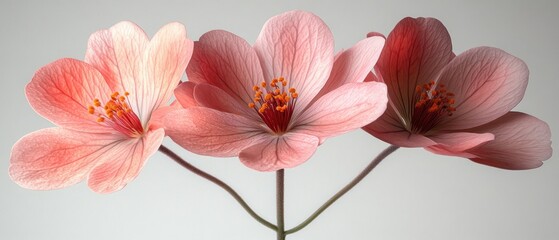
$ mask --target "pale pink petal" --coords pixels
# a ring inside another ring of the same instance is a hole
[[[114,137],[118,135],[106,134],[96,134],[73,131],[60,128],[47,128],[29,134],[20,139],[12,148],[10,159],[10,177],[21,186],[26,188],[38,190],[46,190],[63,188],[77,183],[84,179],[93,167],[111,157],[112,149],[122,140]]]
[[[374,37],[378,37],[387,38],[384,35],[384,34],[377,32],[369,32],[366,36],[367,36],[367,38]]]
[[[336,58],[329,78],[325,85],[315,99],[316,100],[325,94],[347,83],[358,82],[363,82],[368,74],[370,74],[379,57],[384,44],[384,38],[378,37],[371,37],[362,40],[349,49],[342,52],[339,57]]]
[[[404,129],[400,129],[393,131],[376,131],[376,129],[371,127],[371,124],[363,128],[364,130],[377,138],[390,144],[402,147],[411,147],[409,148],[418,147],[425,147],[430,146],[436,144],[434,141],[422,135],[416,134],[411,133]],[[380,118],[376,121],[372,123],[375,123],[382,120]]]
[[[181,75],[182,76],[191,57],[193,49],[193,42],[189,39],[187,39],[185,26],[177,22],[164,25],[155,35],[152,39],[148,47],[144,56],[144,69],[142,69],[142,78],[136,80],[136,86],[142,94],[138,94],[136,100],[140,105],[138,114],[141,121],[145,125],[151,116],[152,112],[159,107],[167,104],[173,94],[174,90],[180,82]]]
[[[302,114],[300,118],[294,120],[294,129],[322,138],[334,136],[359,128],[377,119],[385,110],[387,105],[386,84],[375,82],[368,82],[366,83],[348,83],[326,94],[312,105]]]
[[[495,136],[490,133],[482,133],[460,132],[455,132],[451,133],[447,133],[439,134],[433,136],[429,136],[429,138],[438,144],[426,147],[426,149],[437,154],[447,155],[452,156],[458,156],[467,157],[472,155],[465,154],[464,152],[469,149],[473,148],[481,144],[494,140]]]
[[[510,112],[505,115],[483,126],[473,129],[476,132],[488,132],[495,135],[495,140],[466,151],[476,156],[470,160],[483,164],[506,169],[511,169],[515,170],[536,168],[542,165],[542,161],[549,159],[552,155],[551,140],[551,132],[549,126],[543,121],[530,115],[518,112]]]
[[[161,144],[164,137],[164,129],[160,129],[147,132],[143,137],[124,140],[112,147],[106,154],[108,159],[100,165],[96,166],[90,174],[88,180],[88,184],[91,189],[98,193],[109,193],[120,190],[128,183],[137,177],[140,171],[149,157],[155,153]]]
[[[144,52],[149,42],[148,38],[142,29],[134,23],[124,21],[117,24],[106,30],[100,30],[90,36],[86,53],[85,61],[99,70],[113,91],[129,91],[132,95],[136,95],[134,84],[136,80],[140,78],[139,73],[141,71],[140,66]],[[105,94],[111,94],[110,91]]]
[[[169,105],[171,106],[164,106],[157,109],[153,113],[149,123],[149,129],[152,130],[165,127],[163,122],[166,115],[173,111],[178,110],[183,108],[179,102],[178,101],[174,101]]]
[[[254,46],[261,63],[265,80],[269,82],[274,78],[283,77],[288,81],[288,87],[292,87],[296,89],[299,94],[298,101],[299,107],[295,109],[293,116],[297,116],[311,101],[319,92],[326,82],[332,68],[334,56],[334,43],[332,33],[323,21],[317,16],[307,12],[299,11],[291,11],[271,18],[265,24]]]
[[[509,111],[520,102],[524,94],[528,81],[528,69],[525,63],[521,60],[499,49],[486,47],[480,47],[466,51],[455,58],[442,72],[438,82],[446,85],[447,90],[455,94],[455,105],[456,111],[452,116],[443,119],[437,128],[448,130],[455,130],[471,128],[487,123],[503,115]]]
[[[251,119],[257,121],[261,120],[255,109],[249,108],[247,104],[242,104],[238,101],[224,91],[224,90],[209,84],[201,83],[197,84],[194,90],[194,97],[196,102],[201,106],[214,109],[219,111],[232,113],[240,115]]]
[[[313,154],[317,148],[319,142],[318,138],[314,136],[296,132],[289,132],[282,135],[269,135],[264,140],[241,151],[239,157],[242,163],[251,168],[260,171],[275,171],[281,169],[294,167],[299,165],[308,160]]]
[[[264,131],[265,127],[259,123],[244,117],[234,114],[223,112],[208,108],[200,107],[192,107],[175,111],[168,114],[164,121],[166,132],[171,139],[184,148],[194,153],[205,155],[220,157],[228,157],[237,156],[240,151],[260,141],[270,134]]]
[[[380,74],[376,74],[372,72],[369,72],[366,77],[365,76],[364,82],[380,82],[384,83],[384,81],[381,75]]]
[[[180,84],[174,91],[175,96],[177,101],[179,102],[181,106],[187,108],[185,107],[197,106],[196,100],[194,98],[194,88],[196,85],[195,83],[187,81]]]
[[[389,35],[377,65],[379,71],[388,87],[388,95],[398,111],[405,119],[411,119],[411,110],[415,105],[416,99],[414,95],[416,86],[421,85],[435,79],[443,67],[450,62],[453,57],[451,41],[449,34],[441,22],[436,19],[430,18],[420,18],[414,19],[409,17],[400,21]]]
[[[189,80],[196,83],[207,83],[222,89],[234,98],[241,104],[247,104],[253,101],[253,86],[258,84],[263,81],[262,70],[255,52],[249,44],[243,39],[231,33],[221,30],[215,30],[204,34],[195,45],[194,53],[191,62],[186,69]]]
[[[37,71],[31,82],[26,85],[26,95],[28,100],[35,111],[55,124],[62,127],[85,132],[108,132],[112,130],[96,122],[97,116],[88,113],[88,107],[93,104],[94,99],[98,98],[103,104],[107,101],[111,94],[111,90],[99,72],[91,66],[78,60],[72,59],[60,59],[43,67]]]

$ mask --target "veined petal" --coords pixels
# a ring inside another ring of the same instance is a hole
[[[179,102],[178,101],[174,101],[168,106],[164,106],[157,109],[153,113],[149,123],[149,129],[152,130],[165,127],[163,122],[166,115],[173,111],[178,110],[183,108]]]
[[[529,72],[525,63],[521,60],[499,49],[487,47],[479,47],[467,51],[461,54],[445,67],[440,76],[438,83],[446,85],[447,90],[455,94],[455,106],[456,110],[451,117],[444,118],[436,128],[448,130],[457,130],[475,127],[492,121],[508,112],[522,100],[528,81],[528,76]]]
[[[405,18],[398,23],[388,37],[377,65],[379,71],[388,87],[388,95],[400,114],[406,119],[411,119],[412,111],[415,105],[415,89],[417,85],[423,85],[431,80],[435,80],[441,70],[447,64],[455,57],[452,51],[451,39],[448,32],[442,23],[436,19],[430,18]]]
[[[136,100],[140,105],[138,115],[144,126],[149,120],[153,111],[159,107],[167,104],[172,95],[174,90],[180,82],[181,78],[191,57],[193,49],[193,42],[186,37],[186,29],[182,24],[174,22],[163,26],[155,35],[152,39],[144,55],[144,69],[142,69],[142,78],[135,80],[136,87],[142,94],[138,94]]]
[[[140,27],[133,23],[125,21],[117,24],[106,30],[100,30],[90,36],[86,53],[85,61],[99,70],[113,91],[128,91],[135,95],[134,81],[139,78],[140,67],[143,55],[149,41],[145,33]]]
[[[260,141],[270,134],[265,132],[264,128],[260,123],[238,115],[219,111],[213,109],[201,107],[192,107],[175,111],[168,114],[164,121],[166,132],[171,138],[171,139],[184,148],[192,152],[199,154],[220,157],[228,157],[237,156],[240,151]]]
[[[247,148],[240,152],[239,157],[242,163],[251,168],[260,171],[275,171],[281,169],[294,167],[300,165],[311,157],[315,152],[319,142],[318,138],[314,136],[296,132],[290,132],[282,135],[269,135],[263,140]]]
[[[509,112],[502,117],[482,126],[472,129],[475,132],[488,132],[495,135],[495,140],[486,143],[466,151],[476,156],[470,160],[483,164],[500,168],[518,170],[535,168],[541,166],[543,161],[548,159],[552,156],[551,139],[551,132],[549,126],[543,121],[530,115],[518,112]]]
[[[358,82],[363,82],[368,74],[371,72],[379,57],[385,41],[383,37],[371,37],[362,40],[350,48],[344,51],[336,58],[329,78],[325,85],[315,99],[319,98],[323,95],[347,83]]]
[[[94,191],[100,193],[109,193],[120,190],[129,182],[136,178],[148,158],[155,153],[161,144],[164,137],[164,129],[157,129],[159,130],[150,131],[140,138],[134,138],[121,141],[113,147],[110,151],[106,153],[106,161],[96,166],[90,174],[88,180],[89,187]]]
[[[467,150],[475,147],[481,144],[494,140],[495,136],[490,133],[482,133],[460,132],[455,132],[451,133],[447,133],[439,134],[432,136],[428,137],[438,144],[426,147],[426,149],[434,153],[443,155],[456,156],[466,157],[470,157],[473,155],[465,153]]]
[[[224,91],[224,90],[209,84],[201,83],[197,84],[194,90],[194,97],[197,104],[204,107],[210,108],[224,112],[227,112],[237,114],[258,121],[261,119],[256,113],[254,109],[248,107],[247,104],[242,104],[238,101]]]
[[[35,111],[58,126],[84,132],[109,132],[113,130],[96,122],[97,116],[93,115],[88,112],[88,107],[93,104],[94,99],[98,99],[103,103],[107,101],[111,90],[99,72],[94,68],[86,63],[73,59],[60,59],[43,67],[37,71],[30,83],[26,87],[26,95],[28,100]]]
[[[114,149],[122,139],[116,137],[119,135],[107,134],[97,134],[80,132],[68,130],[61,128],[47,128],[29,134],[20,139],[12,148],[10,159],[10,176],[12,180],[21,186],[26,188],[38,190],[47,190],[63,188],[77,183],[83,180],[91,170],[95,166],[107,160],[114,153]]]
[[[194,88],[196,85],[195,83],[188,81],[180,84],[179,85],[174,91],[174,92],[177,102],[179,102],[182,107],[187,108],[185,107],[197,106],[196,100],[194,98]]]
[[[205,83],[213,85],[225,91],[241,104],[245,105],[253,101],[253,86],[258,84],[264,80],[259,62],[255,52],[249,44],[243,39],[234,34],[221,30],[216,30],[205,33],[195,45],[192,61],[188,66],[186,70],[190,81],[197,83]]]
[[[387,105],[386,84],[375,82],[362,83],[348,83],[328,93],[321,98],[308,108],[294,124],[294,129],[309,134],[323,138],[334,136],[359,128],[377,119],[385,110]]]
[[[288,87],[296,89],[299,94],[298,101],[298,108],[295,109],[293,116],[297,116],[311,101],[319,92],[327,81],[332,68],[334,56],[334,43],[332,33],[323,21],[317,16],[307,12],[299,11],[291,11],[271,18],[265,24],[254,46],[260,60],[266,82],[275,78],[284,77],[288,82]]]
[[[402,129],[395,131],[385,131],[387,132],[376,131],[369,125],[363,128],[367,132],[381,140],[396,146],[413,148],[414,147],[425,147],[437,144],[432,140],[422,135],[411,133],[407,131]]]

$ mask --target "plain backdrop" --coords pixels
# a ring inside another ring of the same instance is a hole
[[[62,57],[83,59],[89,35],[99,29],[107,28],[124,19],[138,23],[151,37],[163,25],[172,21],[182,22],[187,28],[190,39],[197,40],[204,32],[214,29],[224,29],[235,33],[254,43],[264,22],[276,14],[295,9],[307,10],[319,15],[329,26],[335,37],[336,49],[348,48],[371,31],[388,33],[401,18],[408,16],[427,16],[439,18],[449,29],[456,54],[478,45],[498,47],[524,60],[530,68],[530,80],[524,100],[514,109],[532,114],[549,123],[554,137],[558,136],[559,46],[559,5],[557,1],[393,1],[201,1],[30,1],[0,0],[0,7],[0,239],[12,240],[39,239],[138,239],[275,239],[275,233],[256,222],[223,190],[183,169],[160,153],[156,153],[149,161],[137,179],[120,191],[109,195],[95,194],[83,183],[65,189],[53,191],[34,191],[21,188],[10,180],[8,173],[10,151],[13,144],[27,133],[53,125],[32,110],[24,95],[24,88],[38,68]],[[375,171],[304,230],[289,236],[289,240],[314,239],[332,240],[341,239],[361,240],[372,239],[446,239],[557,239],[559,235],[559,159],[555,155],[540,168],[526,171],[507,171],[473,163],[465,159],[434,155],[422,149],[400,149],[381,163]],[[361,129],[326,141],[307,163],[286,171],[286,226],[290,228],[301,222],[327,199],[348,182],[387,144],[370,136]],[[235,158],[211,158],[191,154],[166,139],[164,143],[197,166],[221,178],[235,188],[257,212],[270,221],[275,221],[275,174],[249,170]]]

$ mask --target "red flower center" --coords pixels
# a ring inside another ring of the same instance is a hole
[[[129,106],[129,103],[127,99],[130,93],[126,92],[121,96],[119,92],[115,92],[111,95],[111,99],[105,103],[105,104],[102,108],[99,99],[93,99],[93,105],[88,106],[88,112],[93,115],[97,115],[97,122],[111,127],[116,130],[130,137],[139,137],[145,132],[138,116],[132,110]]]
[[[287,89],[287,81],[282,77],[272,80],[269,85],[264,81],[258,86],[256,85],[252,88],[255,93],[254,98],[254,102],[249,103],[248,107],[254,109],[270,129],[276,133],[282,133],[286,131],[288,126],[297,101],[298,94],[294,88]]]
[[[415,90],[417,99],[412,113],[411,124],[411,131],[415,133],[424,133],[432,129],[442,118],[452,116],[456,109],[453,105],[455,102],[453,93],[448,91],[447,90],[444,84],[435,84],[434,80],[421,86],[417,85]]]

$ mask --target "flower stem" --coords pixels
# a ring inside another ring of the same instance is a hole
[[[165,146],[161,145],[159,148],[159,151],[166,155],[183,167],[195,174],[208,180],[214,183],[229,193],[248,213],[252,217],[257,221],[263,225],[277,232],[277,227],[273,224],[267,221],[254,212],[250,207],[237,192],[228,185],[219,179],[197,168],[186,161]]]
[[[285,240],[285,236],[286,236],[284,228],[284,171],[285,170],[281,169],[277,171],[276,172],[276,201],[277,209],[276,207],[277,213],[277,240]]]
[[[384,150],[357,176],[349,183],[327,201],[318,209],[310,216],[303,222],[295,227],[286,231],[285,230],[285,235],[291,234],[296,232],[302,229],[312,222],[315,219],[325,210],[337,200],[349,191],[369,174],[382,160],[399,148],[398,146],[391,145]]]

